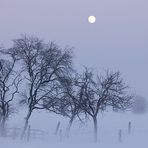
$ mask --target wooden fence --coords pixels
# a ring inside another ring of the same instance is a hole
[[[26,131],[25,135],[24,136],[24,140],[25,138],[28,142],[30,139],[42,139],[42,140],[49,134],[47,132],[37,129],[31,129],[31,127],[30,125]],[[22,131],[22,129],[20,128],[13,127],[15,128],[6,128],[6,137],[11,137],[9,138],[15,139],[20,138]]]

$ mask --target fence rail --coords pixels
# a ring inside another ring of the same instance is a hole
[[[24,139],[29,139],[27,140],[34,139],[44,139],[48,134],[48,133],[42,130],[36,129],[31,129],[30,125],[29,127],[26,131],[24,137]],[[15,128],[6,128],[6,137],[11,137],[9,138],[15,139],[20,138],[22,131],[22,129],[20,128],[13,127]]]

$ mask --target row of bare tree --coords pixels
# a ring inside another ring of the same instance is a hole
[[[20,38],[13,41],[13,47],[6,49],[1,47],[0,54],[0,124],[1,134],[4,135],[6,122],[9,117],[14,111],[16,101],[19,100],[19,103],[25,104],[28,110],[25,120],[24,129],[22,133],[21,138],[23,138],[28,125],[29,120],[35,109],[36,110],[47,110],[55,113],[70,118],[69,123],[68,132],[71,127],[74,120],[77,119],[81,121],[81,122],[85,122],[87,118],[92,118],[94,125],[94,141],[97,142],[97,117],[99,113],[104,111],[108,107],[113,109],[114,111],[123,110],[128,110],[131,106],[132,100],[132,96],[128,94],[128,86],[124,82],[119,72],[113,72],[108,70],[102,75],[95,75],[91,69],[85,68],[82,74],[77,73],[73,66],[73,56],[72,49],[66,48],[67,49],[62,49],[52,42],[46,43],[38,38],[33,36],[29,37],[23,34]]]

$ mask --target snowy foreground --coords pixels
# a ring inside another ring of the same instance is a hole
[[[5,141],[1,140],[0,142],[1,144],[1,148],[99,148],[97,147],[104,148],[147,148],[147,145],[145,144],[135,144],[137,143],[129,144],[82,144],[76,143],[78,144],[70,143],[66,143],[68,144],[62,143],[53,144],[49,143],[35,142],[27,143],[23,143],[11,141]]]
[[[148,127],[147,125],[148,121],[147,114],[141,115],[128,114],[118,113],[105,113],[102,117],[102,115],[98,118],[99,132],[98,143],[96,144],[93,143],[93,132],[92,123],[90,122],[84,126],[83,126],[77,122],[74,125],[72,129],[71,134],[69,138],[66,137],[64,132],[66,128],[68,120],[66,119],[60,118],[54,115],[45,114],[41,113],[35,113],[31,120],[31,124],[32,128],[40,129],[45,131],[48,133],[47,136],[42,139],[32,139],[31,138],[29,142],[25,141],[22,141],[18,139],[12,140],[12,138],[5,138],[7,139],[0,138],[0,148],[84,148],[96,148],[100,147],[101,148],[147,148],[148,144]],[[13,125],[13,126],[17,127],[22,124],[23,119],[22,121],[16,119],[19,118],[20,120],[20,116],[13,119],[11,120],[11,124],[9,123],[9,127]],[[58,121],[62,122],[61,123],[60,130],[63,131],[56,136],[54,134],[55,128],[57,124]],[[132,124],[132,128],[130,136],[127,131],[128,124],[129,120]],[[121,128],[122,132],[122,142],[120,143],[118,139],[118,133]],[[17,122],[19,121],[20,123]]]

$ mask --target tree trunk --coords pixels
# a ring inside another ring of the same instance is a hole
[[[31,141],[30,140],[31,128],[30,124],[28,127],[27,136],[27,142]]]
[[[27,130],[29,119],[31,115],[31,111],[29,111],[26,118],[25,117],[25,122],[23,130],[21,135],[21,139],[23,139],[25,135],[26,130]]]
[[[67,129],[67,136],[69,139],[70,133],[70,132],[74,119],[74,117],[70,119]]]
[[[6,121],[5,117],[2,117],[0,125],[0,134],[3,138],[4,137],[6,136],[6,132],[5,125]]]
[[[59,121],[56,127],[55,134],[56,136],[58,132],[60,127],[60,123]]]
[[[93,117],[94,129],[94,142],[97,143],[98,137],[98,130],[97,121],[97,117]]]

